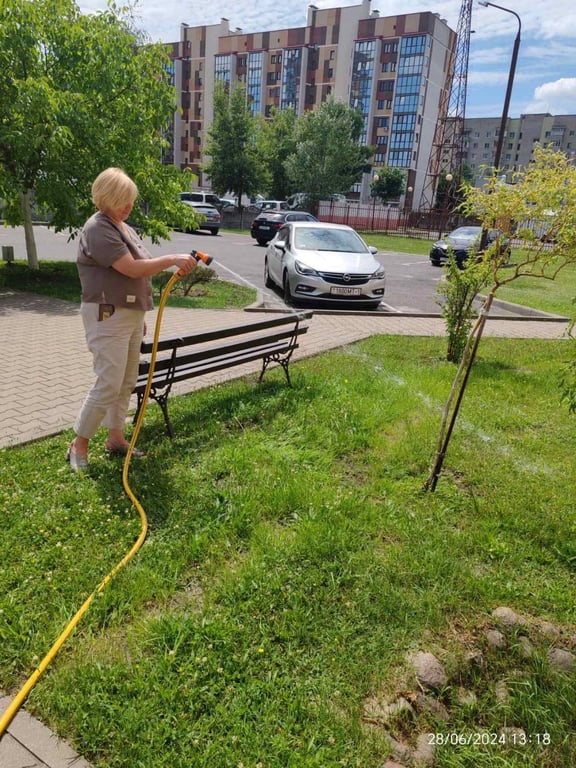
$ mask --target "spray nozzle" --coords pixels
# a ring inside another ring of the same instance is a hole
[[[213,261],[213,257],[201,251],[193,250],[190,254],[197,262],[201,262],[200,261],[206,265],[210,265]],[[181,277],[185,274],[181,271],[183,270],[178,270],[177,274]]]

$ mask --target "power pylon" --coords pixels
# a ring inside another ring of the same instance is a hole
[[[444,172],[449,172],[453,178],[450,184],[451,189],[457,190],[461,183],[464,152],[464,132],[472,11],[472,0],[463,0],[460,12],[457,33],[457,43],[447,70],[447,85],[443,90],[439,110],[439,118],[436,125],[428,167],[419,206],[421,210],[433,208],[440,176]]]

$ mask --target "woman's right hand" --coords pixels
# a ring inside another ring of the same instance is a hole
[[[198,263],[196,259],[190,254],[175,254],[174,259],[174,266],[176,266],[180,272],[184,274],[188,274],[196,267]]]

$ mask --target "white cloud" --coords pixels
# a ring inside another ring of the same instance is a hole
[[[527,106],[526,111],[530,113],[549,112],[552,114],[572,114],[576,113],[576,78],[561,78],[556,81],[545,83],[535,88],[534,92],[533,101]]]

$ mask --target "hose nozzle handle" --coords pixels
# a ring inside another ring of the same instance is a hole
[[[213,262],[213,257],[207,254],[200,251],[194,250],[189,254],[198,262],[202,261],[205,265],[209,265]],[[183,277],[185,273],[181,270],[177,270],[177,274],[179,277]]]

